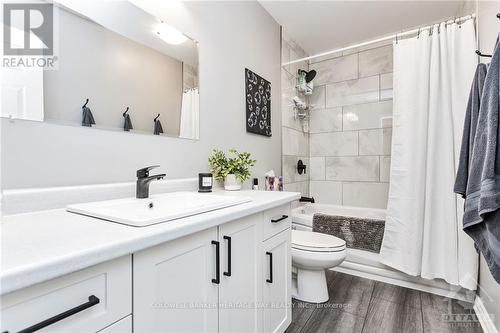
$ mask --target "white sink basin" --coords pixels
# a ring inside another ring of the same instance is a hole
[[[252,199],[247,197],[230,196],[209,194],[204,194],[192,192],[176,192],[157,195],[153,195],[149,198],[145,199],[130,198],[71,205],[67,206],[67,211],[85,215],[127,225],[139,227],[165,222],[185,217],[199,214],[245,203],[252,201]]]

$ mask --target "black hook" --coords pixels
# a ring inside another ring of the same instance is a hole
[[[126,114],[129,110],[129,107],[127,107],[125,113],[124,111],[123,116],[124,118]]]
[[[499,20],[500,18],[500,14],[499,12],[496,16]]]
[[[492,55],[482,54],[480,50],[476,50],[475,52],[478,56],[483,57],[490,57],[491,59]]]
[[[84,108],[87,106],[87,105],[89,101],[89,100],[87,97],[85,104],[81,107]]]
[[[154,118],[154,122],[156,122],[156,121],[160,116],[160,114],[158,114],[157,117]]]

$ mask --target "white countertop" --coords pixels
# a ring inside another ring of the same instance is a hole
[[[254,200],[248,203],[146,227],[132,227],[67,212],[63,209],[40,211],[3,217],[0,226],[1,239],[0,284],[0,295],[79,270],[184,236],[299,199],[300,193],[287,192],[244,191],[232,192],[216,191],[218,195],[245,196],[250,197]]]

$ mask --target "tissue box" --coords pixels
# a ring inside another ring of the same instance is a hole
[[[279,176],[272,177],[270,176],[266,176],[265,179],[265,190],[268,191],[283,191],[283,177],[281,176],[277,177]]]

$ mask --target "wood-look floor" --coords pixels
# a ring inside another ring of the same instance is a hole
[[[472,308],[473,304],[444,297],[345,274],[327,271],[330,299],[326,304],[314,304],[301,302],[293,300],[292,323],[286,331],[288,333],[345,332],[362,333],[388,333],[439,332],[448,333],[483,332]]]

